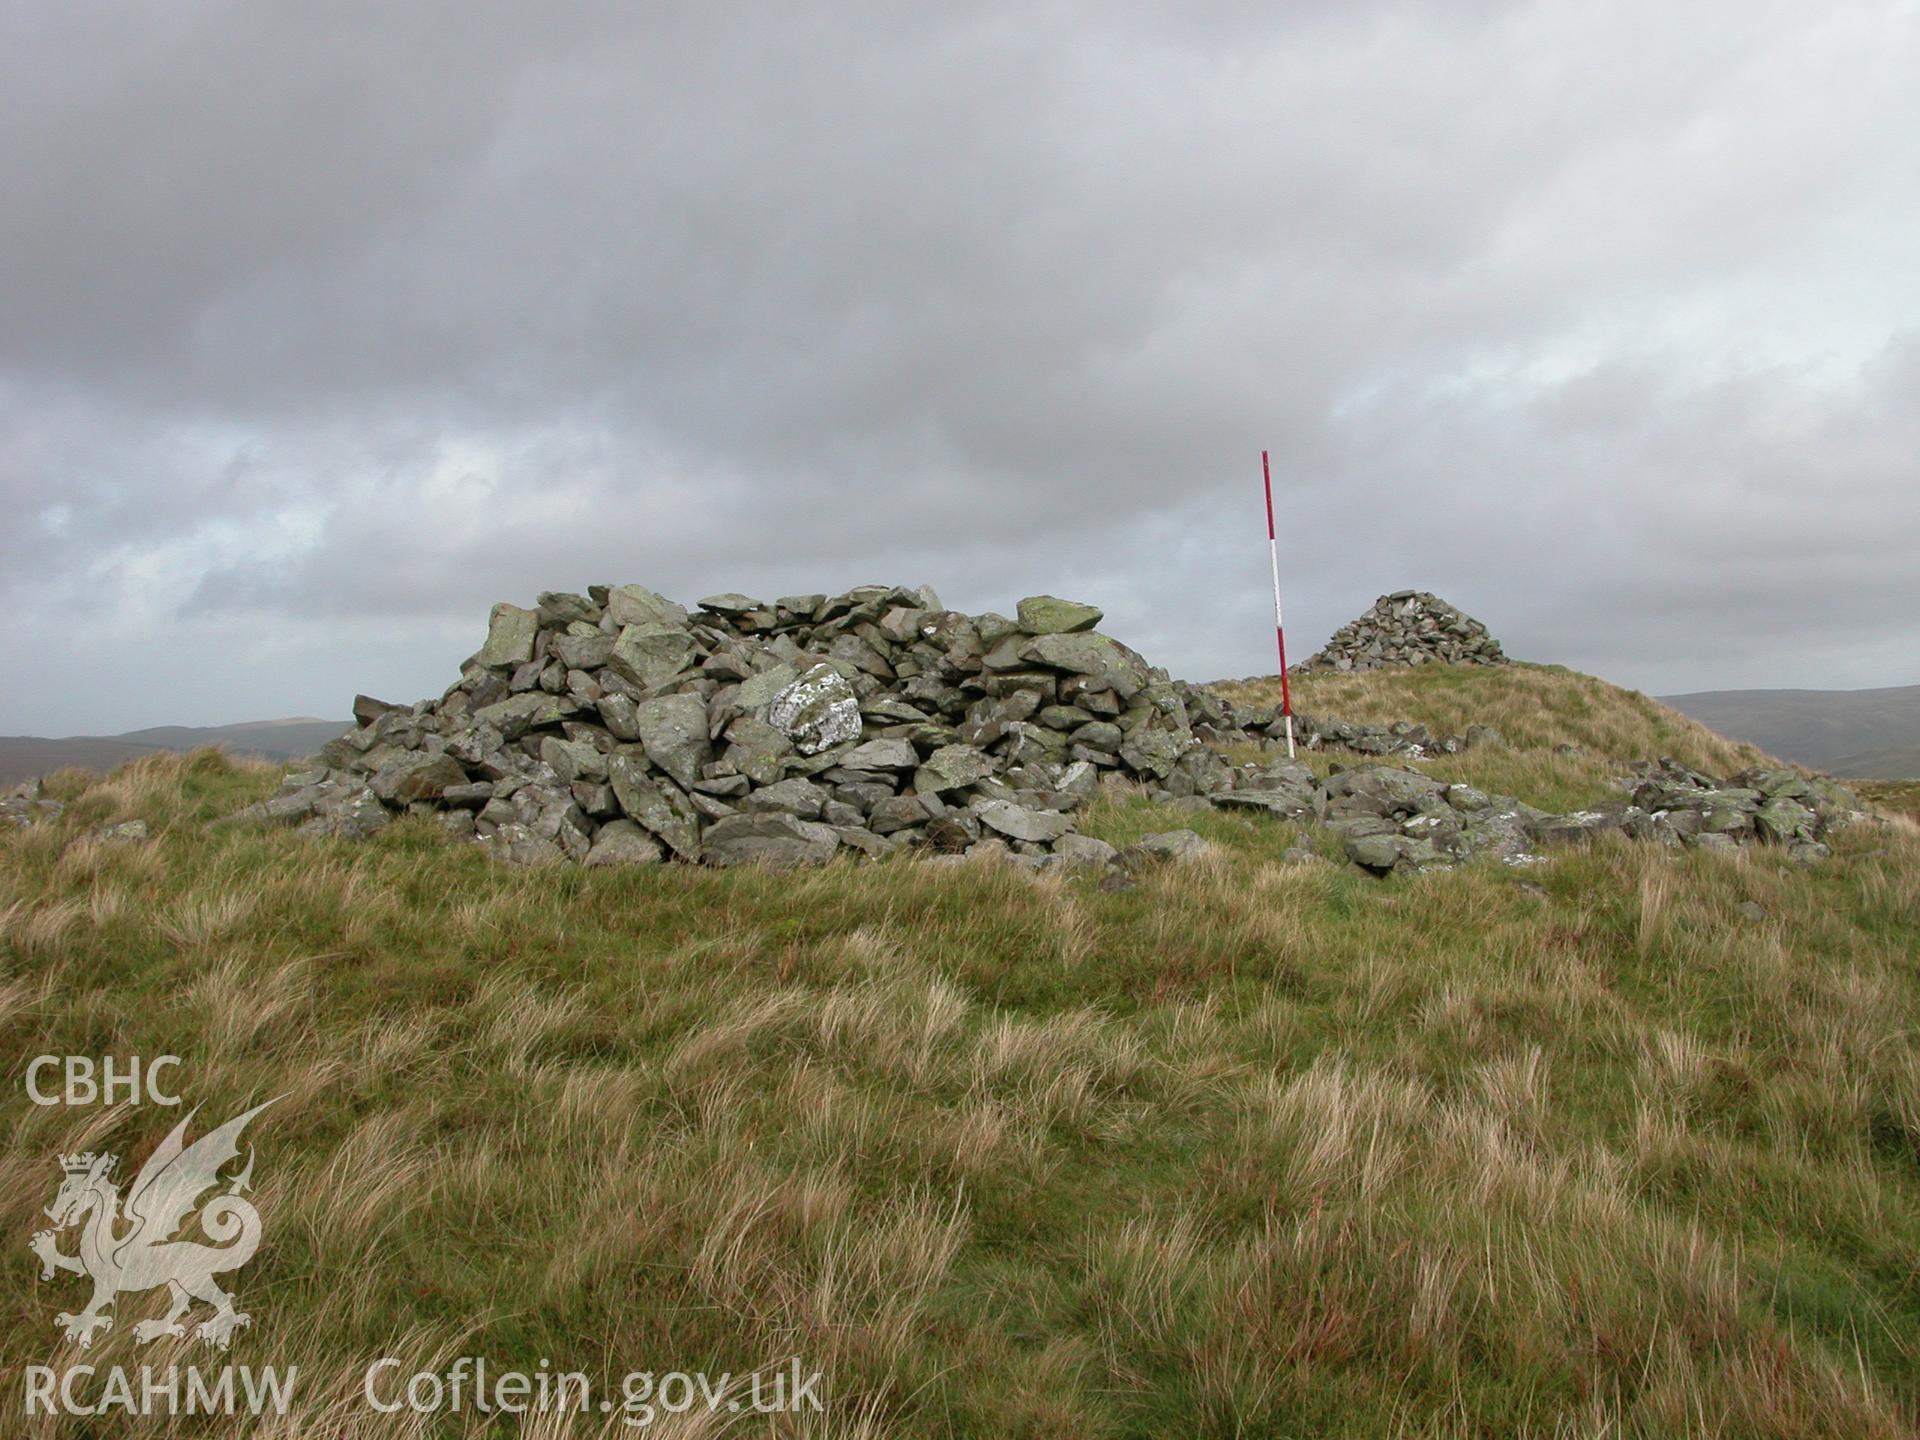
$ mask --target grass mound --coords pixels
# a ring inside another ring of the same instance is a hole
[[[1762,763],[1779,763],[1755,747],[1728,738],[1638,692],[1562,667],[1519,663],[1502,666],[1427,665],[1354,674],[1316,673],[1291,678],[1295,711],[1371,724],[1414,720],[1441,734],[1461,734],[1473,722],[1492,725],[1517,750],[1546,750],[1565,744],[1611,760],[1672,758],[1706,772],[1724,776]],[[1244,681],[1222,681],[1211,687],[1238,704],[1275,706],[1281,700],[1278,676]]]
[[[1086,828],[1111,840],[1191,824],[1228,845],[1122,892],[991,865],[842,864],[782,875],[689,868],[504,870],[410,820],[359,846],[207,823],[272,790],[276,771],[206,753],[57,779],[61,819],[0,837],[0,1044],[7,1054],[182,1055],[177,1086],[210,1122],[284,1094],[253,1131],[264,1246],[231,1283],[254,1318],[229,1358],[301,1368],[293,1416],[248,1435],[520,1434],[500,1416],[379,1429],[357,1397],[369,1361],[397,1354],[411,1372],[466,1354],[531,1373],[543,1357],[613,1388],[627,1370],[754,1371],[796,1356],[826,1374],[826,1416],[657,1426],[658,1433],[1116,1437],[1172,1435],[1909,1435],[1920,1415],[1920,825],[1846,831],[1834,861],[1800,871],[1755,851],[1726,856],[1609,842],[1524,872],[1488,865],[1382,884],[1341,868],[1280,864],[1293,830],[1264,819],[1104,801]],[[5,1293],[0,1369],[56,1360],[52,1315],[85,1299],[79,1279],[42,1283],[27,1250],[67,1149],[114,1149],[128,1176],[180,1112],[36,1108],[17,1097],[0,1157]],[[1301,706],[1452,726],[1446,678],[1421,674],[1313,684]],[[1509,737],[1596,744],[1642,711],[1605,690],[1561,732],[1523,703],[1528,686],[1575,688],[1553,671],[1476,672],[1513,687]],[[155,1294],[126,1297],[88,1364],[207,1360],[132,1345],[132,1322],[164,1307]],[[1721,753],[1664,711],[1634,723],[1692,764]],[[541,1436],[635,1433],[594,1413],[544,1423]],[[156,838],[138,845],[88,838],[96,826],[139,817]],[[1525,750],[1446,763],[1545,765],[1553,756]]]

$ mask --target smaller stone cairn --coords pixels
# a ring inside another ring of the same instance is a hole
[[[1499,642],[1492,637],[1486,626],[1429,592],[1402,590],[1379,598],[1369,610],[1334,633],[1322,650],[1295,668],[1299,671],[1359,672],[1436,662],[1460,664],[1508,664]]]

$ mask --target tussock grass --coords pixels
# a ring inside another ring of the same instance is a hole
[[[1920,781],[1884,780],[1850,780],[1844,782],[1863,797],[1871,801],[1885,813],[1899,816],[1911,821],[1920,822]]]
[[[1189,824],[1223,843],[1201,864],[1147,873],[1127,892],[993,865],[836,864],[813,872],[502,870],[410,821],[359,847],[205,823],[271,788],[271,770],[198,756],[144,761],[102,782],[64,775],[65,819],[0,839],[0,1042],[16,1075],[36,1053],[184,1055],[178,1085],[212,1122],[280,1094],[252,1134],[266,1242],[233,1286],[255,1318],[232,1358],[301,1367],[297,1416],[243,1433],[276,1436],[633,1434],[599,1414],[506,1424],[368,1416],[355,1397],[367,1361],[393,1353],[424,1369],[468,1353],[530,1371],[542,1356],[608,1385],[629,1369],[753,1372],[796,1355],[829,1375],[827,1418],[663,1418],[650,1434],[1908,1436],[1920,1419],[1920,826],[1848,831],[1829,865],[1788,870],[1763,851],[1724,857],[1610,841],[1522,873],[1491,865],[1383,884],[1337,867],[1280,864],[1293,827],[1119,799],[1101,804],[1089,827],[1115,840]],[[42,1285],[24,1243],[55,1188],[59,1150],[114,1148],[128,1174],[177,1112],[37,1109],[18,1096],[0,1164],[5,1369],[54,1357],[53,1311],[75,1305],[78,1281]],[[1603,762],[1549,756],[1563,734],[1494,719],[1524,746],[1502,758],[1519,794],[1603,784]],[[130,1329],[157,1301],[130,1298],[89,1360],[138,1364]],[[90,844],[89,827],[137,816],[160,837],[144,846]],[[1614,722],[1590,721],[1580,744],[1618,740]]]

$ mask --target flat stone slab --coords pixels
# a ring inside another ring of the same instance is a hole
[[[775,812],[731,816],[718,821],[707,830],[703,839],[705,861],[716,866],[756,865],[773,868],[820,863],[832,858],[841,841],[832,827]]]
[[[984,800],[971,807],[983,825],[1009,838],[1042,843],[1049,843],[1059,839],[1074,827],[1070,816],[1060,812],[1035,810],[1004,800]]]
[[[1092,630],[1101,622],[1104,613],[1100,608],[1048,595],[1036,595],[1019,600],[1016,611],[1018,628],[1028,635],[1061,634]]]

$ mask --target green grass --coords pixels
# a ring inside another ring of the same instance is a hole
[[[0,838],[0,1042],[16,1075],[38,1053],[183,1055],[178,1085],[212,1122],[283,1093],[254,1131],[265,1245],[232,1284],[255,1319],[230,1358],[301,1366],[298,1419],[271,1435],[490,1434],[473,1414],[405,1432],[357,1408],[358,1376],[372,1357],[483,1354],[497,1370],[549,1359],[608,1383],[629,1369],[748,1370],[796,1355],[828,1374],[828,1415],[777,1433],[970,1436],[1905,1436],[1920,1415],[1920,828],[1897,821],[1844,834],[1835,861],[1809,869],[1613,842],[1518,872],[1495,864],[1383,883],[1338,866],[1282,865],[1291,825],[1131,802],[1102,805],[1086,828],[1120,844],[1149,831],[1192,827],[1219,843],[1203,861],[1144,874],[1129,892],[985,865],[837,864],[814,872],[503,870],[411,821],[360,847],[206,823],[271,789],[274,772],[204,754],[56,781],[70,808],[60,822]],[[176,1114],[38,1109],[17,1094],[4,1153],[1,1372],[55,1358],[53,1313],[83,1300],[77,1278],[43,1284],[25,1246],[54,1190],[60,1150],[114,1148],[128,1175]],[[1434,769],[1546,804],[1604,783],[1605,761],[1551,754],[1551,742],[1434,761]],[[138,1363],[129,1331],[152,1297],[126,1298],[91,1363]],[[89,841],[92,826],[139,816],[157,835],[145,846]],[[540,1435],[631,1433],[594,1416]]]
[[[1463,734],[1472,723],[1492,724],[1517,750],[1541,752],[1569,744],[1600,760],[1672,758],[1715,774],[1728,774],[1770,759],[1755,747],[1728,739],[1645,695],[1559,666],[1516,663],[1491,667],[1436,664],[1355,674],[1316,673],[1292,679],[1292,699],[1297,712],[1373,724],[1415,720],[1442,734]],[[1240,705],[1273,707],[1281,698],[1276,678],[1222,682],[1212,687]]]

